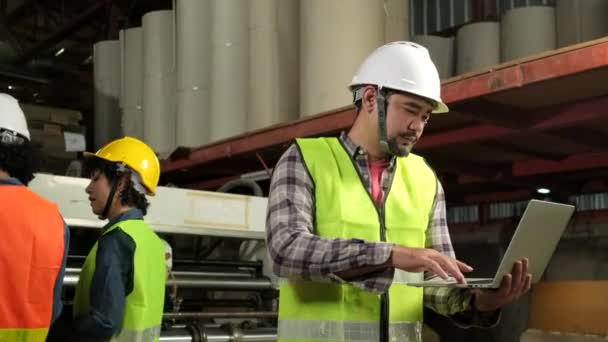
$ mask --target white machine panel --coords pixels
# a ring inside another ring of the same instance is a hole
[[[158,187],[156,196],[148,198],[151,205],[144,220],[157,232],[229,237],[238,237],[252,239],[264,239],[267,198],[164,187]],[[101,228],[107,222],[100,220],[92,213],[85,190],[89,179],[41,174],[37,174],[35,179],[28,185],[31,189],[43,197],[57,204],[67,224],[76,227]]]

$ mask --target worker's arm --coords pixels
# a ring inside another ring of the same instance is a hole
[[[76,317],[74,322],[75,334],[80,340],[95,339],[108,339],[119,331],[122,324],[126,299],[127,295],[133,290],[133,267],[135,244],[131,237],[118,228],[100,237],[98,245],[95,270],[91,284],[90,293],[90,311],[80,317]]]
[[[477,326],[480,327],[490,327],[494,326],[498,323],[500,315],[500,311],[484,313],[475,310],[473,302],[474,298],[471,290],[459,288],[436,288],[430,287],[424,289],[424,303],[426,307],[442,315],[450,317],[456,324],[465,327]],[[455,257],[455,255],[447,225],[446,210],[444,191],[440,183],[438,181],[436,197],[429,221],[426,238],[426,247],[434,249],[443,254],[451,257]],[[426,272],[425,277],[427,279],[435,275]]]
[[[51,324],[55,322],[61,314],[63,307],[62,298],[61,298],[63,283],[67,261],[68,252],[69,252],[70,231],[68,226],[64,223],[64,244],[63,259],[62,264],[55,283],[53,291],[53,302],[52,311]]]
[[[270,189],[266,228],[268,249],[273,263],[274,271],[278,276],[324,281],[344,281],[372,292],[385,292],[392,282],[394,269],[387,264],[391,255],[392,244],[383,242],[368,242],[356,239],[349,240],[321,238],[313,233],[315,193],[313,181],[308,174],[301,155],[296,146],[292,145],[281,158],[274,169]],[[344,276],[345,272],[351,272],[347,280],[343,280],[338,274]]]

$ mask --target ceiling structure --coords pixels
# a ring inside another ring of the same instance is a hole
[[[417,152],[427,158],[437,170],[448,191],[448,200],[459,203],[516,199],[528,196],[539,186],[552,187],[557,192],[600,191],[608,190],[605,176],[608,169],[607,113],[608,97],[608,40],[597,40],[592,42],[513,62],[480,72],[457,77],[444,82],[443,93],[452,110],[450,114],[434,116],[417,148]],[[0,89],[14,95],[24,102],[44,104],[81,110],[85,117],[84,124],[92,126],[93,90],[92,54],[94,42],[107,39],[117,39],[119,29],[141,25],[141,17],[148,11],[171,8],[172,0],[0,0]],[[251,133],[195,149],[178,149],[171,160],[164,161],[162,181],[186,187],[212,190],[244,173],[259,171],[272,166],[294,137],[335,134],[351,125],[354,115],[352,108],[348,107],[318,116]]]
[[[443,81],[442,96],[451,108],[451,113],[433,116],[422,138],[415,148],[415,152],[424,156],[437,171],[447,191],[448,201],[455,204],[505,201],[530,198],[540,186],[553,189],[553,197],[565,197],[569,194],[596,191],[607,191],[608,149],[608,79],[608,38],[586,43],[511,62],[478,72],[464,75]],[[351,106],[328,113],[250,133],[194,149],[178,149],[169,160],[163,161],[163,182],[185,187],[212,190],[244,173],[259,171],[274,164],[293,138],[305,136],[335,135],[351,126],[355,113]]]
[[[148,11],[171,8],[172,0],[0,0],[0,89],[13,95],[23,102],[44,104],[80,110],[84,113],[86,122],[91,122],[91,111],[93,107],[93,80],[92,63],[93,45],[100,40],[118,39],[119,29],[140,25],[142,15]]]

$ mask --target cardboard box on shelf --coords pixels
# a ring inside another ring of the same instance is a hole
[[[78,111],[68,109],[26,104],[20,104],[20,105],[26,116],[28,123],[35,121],[54,123],[64,126],[77,126],[81,124],[82,118],[82,113]]]
[[[41,172],[57,174],[65,174],[71,162],[78,159],[78,152],[86,150],[85,140],[86,128],[80,125],[82,118],[81,112],[65,109],[23,104],[22,107],[26,116],[31,136],[32,143],[40,147],[42,155]]]

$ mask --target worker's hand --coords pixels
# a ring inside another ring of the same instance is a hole
[[[435,274],[445,280],[450,276],[456,279],[458,283],[463,284],[466,282],[462,272],[471,272],[473,268],[462,262],[441,253],[433,249],[421,248],[413,248],[395,245],[392,251],[392,255],[390,260],[391,266],[409,272],[421,272],[426,271]]]
[[[504,276],[500,288],[491,290],[483,289],[478,289],[474,290],[475,299],[474,301],[477,311],[493,311],[498,309],[505,305],[515,301],[529,290],[531,286],[532,275],[528,271],[528,259],[523,259],[514,263],[511,273]]]

